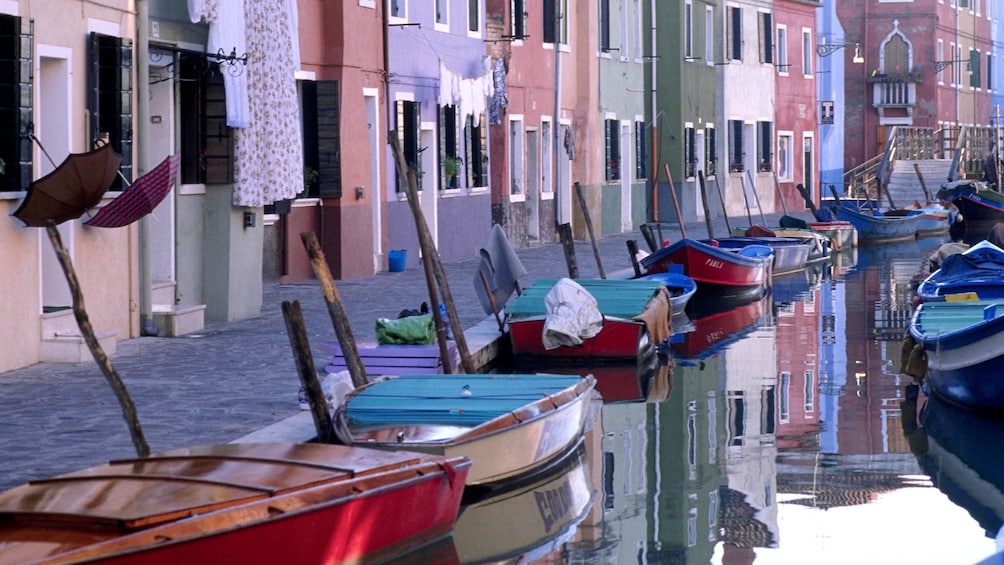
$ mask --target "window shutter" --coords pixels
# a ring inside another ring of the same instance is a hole
[[[340,150],[340,89],[338,80],[323,80],[316,82],[317,100],[317,112],[316,119],[317,127],[318,177],[319,197],[324,198],[341,198],[342,192]]]
[[[15,49],[16,62],[18,71],[17,78],[17,90],[18,94],[17,109],[17,130],[13,134],[18,136],[18,146],[17,165],[19,180],[18,190],[26,190],[33,179],[32,142],[25,134],[33,131],[33,105],[33,20],[17,18],[16,23],[18,27],[18,38]]]
[[[117,142],[117,148],[122,155],[122,161],[120,165],[120,171],[126,179],[133,179],[133,124],[132,101],[132,40],[115,38],[116,46],[118,53],[118,64],[115,74],[117,78],[114,88],[116,92],[117,119],[118,123],[112,138],[112,142]],[[118,178],[115,186],[120,185],[122,179]]]

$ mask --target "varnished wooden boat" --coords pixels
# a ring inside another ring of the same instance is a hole
[[[434,375],[424,374],[393,377],[371,383],[354,391],[335,412],[335,430],[339,440],[347,444],[385,449],[405,449],[454,457],[463,456],[474,462],[466,481],[468,486],[491,486],[537,471],[569,451],[583,433],[595,381],[593,376],[488,374]]]
[[[35,481],[0,493],[0,564],[102,563],[106,564],[257,563],[309,564],[357,562],[379,556],[392,557],[447,537],[455,523],[470,462],[463,458],[316,444],[277,443],[273,444],[229,444],[180,449],[136,459],[122,460],[53,478]]]

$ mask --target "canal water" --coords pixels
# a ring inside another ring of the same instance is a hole
[[[777,279],[771,296],[744,304],[702,304],[686,320],[677,320],[670,362],[638,367],[592,367],[604,395],[582,447],[553,473],[463,508],[451,543],[427,560],[447,562],[757,564],[794,563],[971,564],[993,555],[1004,509],[1004,423],[986,421],[927,397],[910,376],[900,374],[900,350],[912,309],[913,283],[926,266],[926,259],[945,239],[927,239],[863,246],[802,274]]]

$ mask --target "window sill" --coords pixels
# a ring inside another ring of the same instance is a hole
[[[20,199],[25,197],[27,193],[26,191],[0,191],[0,200],[15,200]]]

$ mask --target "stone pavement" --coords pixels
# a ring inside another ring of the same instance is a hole
[[[261,315],[251,319],[227,323],[209,322],[201,332],[174,338],[142,337],[119,342],[111,360],[134,400],[145,437],[153,452],[185,446],[228,442],[299,415],[310,416],[299,410],[297,399],[299,380],[281,309],[282,301],[299,301],[320,376],[330,357],[318,349],[320,341],[336,339],[333,326],[317,280],[291,285],[265,285]],[[95,362],[72,364],[44,363],[0,374],[0,490],[25,482],[136,454],[115,396]],[[380,317],[395,317],[403,308],[417,308],[428,297],[423,268],[413,266],[400,273],[383,272],[365,279],[336,282],[356,342],[375,341],[374,321]],[[479,260],[472,258],[444,263],[451,292],[464,329],[497,326],[493,316],[486,316],[476,296],[473,282]],[[536,278],[568,276],[561,244],[549,244],[516,251],[529,273],[520,280],[525,287]],[[636,239],[641,249],[648,249],[639,231],[602,237],[597,243],[606,275],[630,269],[626,241]],[[598,269],[590,240],[575,241],[576,260],[582,278],[598,277]],[[685,224],[689,237],[706,237],[704,221]],[[679,228],[666,224],[665,239],[679,239]],[[715,235],[726,235],[724,220],[719,218],[714,228]],[[767,215],[767,225],[777,225],[779,214]],[[746,225],[746,218],[730,220],[733,226]],[[794,214],[809,221],[810,214]]]

